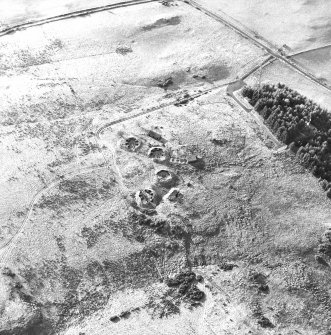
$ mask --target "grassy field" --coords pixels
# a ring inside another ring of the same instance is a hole
[[[17,194],[16,210],[7,206],[8,198],[1,197],[4,216],[18,226],[22,219],[16,212],[26,212],[31,194],[26,195],[24,189],[39,191],[59,175],[102,162],[103,157],[95,143],[93,133],[100,125],[128,113],[155,106],[184,94],[183,89],[202,90],[235,79],[237,74],[246,71],[261,59],[262,52],[226,28],[185,5],[168,7],[156,4],[117,10],[112,13],[104,12],[87,17],[56,23],[30,29],[1,39],[3,49],[0,84],[6,98],[1,101],[1,125],[3,136],[2,156],[4,160],[2,177],[4,185],[8,182],[13,194]],[[171,76],[172,84],[165,90],[158,85]],[[2,230],[4,243],[16,229]],[[236,58],[231,57],[234,50],[239,54]],[[123,20],[128,23],[122,26]],[[199,49],[199,57],[195,57]]]
[[[192,227],[189,260],[196,270],[204,273],[207,297],[203,310],[187,311],[184,307],[181,314],[168,319],[154,320],[150,310],[145,305],[155,293],[156,287],[135,291],[127,309],[134,309],[130,316],[115,324],[107,321],[101,326],[96,324],[99,319],[107,320],[114,315],[120,315],[127,307],[127,299],[121,294],[111,299],[107,306],[80,325],[74,325],[63,334],[86,332],[94,334],[121,333],[135,334],[137,325],[142,332],[150,333],[161,326],[164,334],[190,333],[193,329],[198,332],[242,334],[250,330],[257,334],[268,333],[256,324],[261,314],[267,317],[275,326],[274,333],[281,331],[285,334],[291,334],[295,331],[305,331],[309,334],[318,334],[320,330],[328,327],[326,306],[322,296],[328,293],[325,284],[329,273],[318,266],[314,259],[319,239],[325,229],[330,225],[331,213],[328,200],[320,189],[316,180],[297,164],[289,152],[278,153],[268,146],[269,139],[262,133],[254,118],[236,106],[232,106],[223,90],[194,101],[186,107],[171,107],[156,113],[114,127],[102,135],[103,143],[112,147],[113,143],[120,143],[121,137],[136,136],[144,143],[136,153],[125,151],[119,146],[116,152],[117,162],[129,194],[153,184],[155,171],[166,168],[179,176],[179,189],[183,196],[182,203],[172,204],[164,199],[156,208],[158,218],[173,220],[174,214],[184,225],[187,220]],[[156,143],[146,135],[146,129],[153,129],[161,124],[159,130],[167,141],[165,148],[174,155],[185,157],[190,152],[203,157],[204,167],[200,168],[189,165],[154,162],[147,155],[148,144]],[[270,293],[262,294],[258,292],[250,273],[259,273],[269,285]],[[160,269],[170,274],[174,269],[174,263],[184,250],[175,257],[169,257]],[[223,262],[237,264],[237,268],[231,272],[221,271]],[[217,146],[211,141],[218,133],[218,139],[228,140],[225,145]],[[299,316],[303,313],[314,316],[311,325]],[[158,293],[164,286],[155,283]],[[238,135],[234,138],[230,136],[235,129]]]
[[[77,0],[61,0],[51,3],[39,0],[37,1],[26,0],[22,1],[18,0],[2,0],[2,10],[0,16],[0,28],[5,29],[12,26],[26,23],[32,21],[63,14],[88,8],[97,7],[120,2],[119,0],[108,1],[102,0],[97,0],[89,1],[88,3]]]
[[[322,49],[310,51],[304,53],[293,57],[298,63],[302,65],[306,68],[318,78],[324,82],[330,84],[331,82],[330,62],[331,56],[331,47],[327,47]]]
[[[216,11],[222,11],[250,29],[279,47],[281,47],[285,44],[291,48],[292,52],[297,52],[308,49],[320,47],[331,43],[331,35],[330,30],[331,24],[329,15],[330,9],[330,2],[326,0],[317,1],[311,0],[282,0],[267,3],[262,0],[239,0],[234,3],[223,0],[199,0],[198,3],[211,9]]]
[[[226,92],[225,84],[237,78],[266,58],[262,51],[224,26],[183,3],[174,2],[167,6],[157,3],[106,12],[29,29],[1,38],[0,88],[4,93],[0,103],[1,179],[0,204],[1,224],[0,329],[11,334],[119,334],[249,334],[323,334],[330,328],[329,267],[314,260],[324,232],[331,224],[330,203],[315,178],[299,165],[289,150],[278,148],[253,115],[243,110]],[[205,278],[198,283],[206,298],[194,306],[184,298],[171,305],[173,296],[164,279],[188,267]],[[263,71],[262,81],[283,82],[327,107],[330,103],[328,95],[292,71],[275,62]],[[154,197],[147,210],[139,206],[139,191],[149,190]],[[212,88],[212,92],[190,99],[194,93]],[[170,305],[177,311],[166,317],[162,317]],[[150,129],[160,135],[162,139],[151,138]],[[256,74],[246,79],[250,83],[256,81]],[[125,145],[137,142],[136,150]],[[119,123],[106,127],[110,122],[121,119]],[[175,106],[179,98],[187,98]],[[141,112],[146,114],[127,119]]]
[[[294,157],[287,151],[279,152],[273,149],[268,138],[252,116],[233,104],[226,95],[225,90],[219,90],[182,107],[168,107],[152,114],[119,124],[103,132],[100,139],[109,157],[114,153],[113,159],[117,167],[110,174],[107,167],[64,180],[38,201],[29,224],[20,238],[20,243],[12,250],[9,265],[18,274],[16,278],[36,301],[44,305],[51,302],[66,312],[66,317],[60,317],[57,309],[50,311],[54,319],[68,327],[61,334],[88,332],[92,334],[121,333],[135,334],[138,326],[141,332],[149,333],[162,326],[163,334],[191,333],[191,329],[208,333],[227,331],[235,335],[250,330],[258,334],[267,334],[258,324],[262,315],[270,319],[276,330],[287,334],[308,329],[309,334],[318,334],[328,326],[327,319],[328,302],[323,298],[327,292],[328,271],[316,263],[314,257],[321,235],[330,226],[331,214],[329,202],[320,188],[316,179],[294,162]],[[131,220],[133,194],[139,189],[152,187],[155,183],[155,172],[165,168],[178,177],[177,187],[183,196],[182,201],[171,203],[165,198],[157,205],[154,220],[164,220],[183,227],[192,227],[189,247],[183,240],[158,233]],[[161,303],[165,285],[158,283],[160,275],[173,274],[188,263],[206,276],[202,289],[208,294],[203,307],[190,310],[183,304],[179,315],[163,319],[155,318],[155,304]],[[159,143],[147,136],[147,129],[156,129],[167,142],[163,150],[178,158],[193,154],[201,157],[203,164],[195,165],[156,161],[148,157],[148,147]],[[136,152],[128,151],[122,146],[123,140],[131,136],[138,138],[142,144]],[[261,294],[252,278],[252,273],[260,273],[271,292]],[[224,263],[237,265],[232,272],[224,272]],[[114,315],[127,315],[115,323],[110,320]],[[309,322],[300,315],[304,312],[312,316]],[[120,189],[119,177],[124,184],[125,192]],[[214,139],[221,141],[222,145],[213,143]],[[116,292],[122,288],[125,293]]]
[[[319,104],[324,108],[331,110],[331,98],[329,90],[321,86],[314,83],[307,78],[298,73],[288,66],[284,64],[279,61],[274,61],[274,62],[264,67],[263,69],[256,72],[247,78],[246,81],[249,85],[255,85],[259,83],[267,82],[271,83],[276,84],[280,82],[285,84],[291,88],[296,90],[303,95],[306,96]]]

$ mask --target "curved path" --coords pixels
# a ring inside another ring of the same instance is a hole
[[[96,131],[95,138],[97,144],[101,139],[101,135],[105,130],[110,128],[115,125],[143,115],[151,113],[172,105],[179,105],[187,103],[187,102],[218,89],[233,84],[237,83],[237,79],[229,82],[211,87],[192,95],[188,98],[174,99],[170,101],[148,109],[141,112],[118,119],[105,124]],[[0,253],[3,252],[0,256],[0,263],[3,262],[12,249],[12,248],[16,241],[27,225],[35,205],[43,195],[50,191],[54,187],[60,183],[62,179],[59,179],[52,182],[37,192],[30,203],[28,211],[20,227],[17,231],[0,249]],[[111,164],[102,151],[100,151],[103,156],[106,165],[116,173],[117,177],[117,181],[124,195],[128,193],[128,190],[123,181],[122,175],[117,165],[115,148],[111,146]],[[73,176],[98,169],[105,168],[100,166],[92,167],[86,168],[77,172],[71,172],[66,176]],[[249,72],[249,74],[253,72],[262,65],[260,65]],[[242,79],[246,78],[248,74],[245,74]],[[261,64],[265,64],[265,59]]]
[[[45,19],[33,21],[19,25],[0,31],[0,37],[27,28],[44,24],[51,22],[82,16],[115,8],[119,8],[151,2],[155,2],[159,0],[131,0],[133,1],[121,2],[116,4],[99,7],[91,8],[74,12],[56,16]],[[95,138],[97,142],[101,140],[100,135],[107,129],[114,125],[161,109],[173,105],[180,105],[212,91],[235,83],[238,80],[235,80],[221,85],[217,85],[192,95],[188,98],[177,99],[143,111],[142,112],[127,116],[110,122],[99,128],[96,133]],[[0,248],[0,252],[3,252],[0,257],[0,262],[3,262],[12,249],[14,244],[25,228],[28,223],[34,207],[41,197],[61,182],[61,178],[52,182],[44,188],[37,192],[30,203],[28,211],[21,225],[15,234]],[[121,173],[116,163],[116,155],[115,148],[111,148],[112,156],[112,165],[109,162],[102,151],[105,162],[117,175],[117,180],[123,193],[127,193],[128,190],[124,184]],[[91,167],[87,168],[82,171],[69,173],[68,176],[72,176],[105,167]],[[265,62],[270,61],[270,57],[266,60],[263,63],[249,71],[249,73],[243,76],[243,79],[260,67],[261,65],[265,65]],[[228,26],[229,24],[213,14],[203,9],[206,14],[215,18],[214,16]],[[184,1],[201,10],[200,6],[193,1]],[[272,56],[278,58],[280,57],[270,52]],[[238,30],[235,26],[234,30]]]
[[[4,262],[6,258],[12,249],[16,241],[24,230],[28,223],[34,207],[43,195],[47,194],[50,190],[59,184],[62,180],[62,178],[55,180],[48,184],[48,185],[37,192],[30,203],[27,213],[19,228],[13,236],[7,240],[5,244],[1,247],[0,252],[3,251],[0,257],[0,263]],[[88,172],[94,171],[100,169],[104,169],[104,166],[93,166],[88,168],[82,169],[78,172],[74,172],[68,173],[67,177],[74,176]]]
[[[31,202],[27,213],[22,223],[17,231],[0,249],[0,263],[4,262],[19,237],[24,230],[28,223],[34,207],[40,199],[42,195],[47,194],[51,189],[59,184],[63,179],[59,179],[53,181],[45,187],[38,191],[34,196]],[[187,101],[187,97],[182,99],[174,100],[171,101],[135,114],[112,121],[99,128],[94,136],[97,143],[101,140],[100,136],[104,131],[112,126],[143,115],[157,111],[165,107],[173,105],[177,103],[183,103]],[[110,147],[112,159],[111,165],[103,152],[101,152],[104,158],[106,165],[116,173],[117,177],[117,181],[123,194],[127,194],[128,190],[123,181],[123,178],[116,162],[116,158],[115,147]],[[215,86],[190,96],[190,100],[203,95],[214,90],[228,85],[232,82],[216,86]],[[73,176],[103,168],[99,166],[94,166],[77,171],[69,173],[66,177]]]

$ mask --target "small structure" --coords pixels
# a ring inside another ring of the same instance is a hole
[[[152,130],[149,130],[148,132],[148,136],[158,141],[162,142],[163,140],[162,136],[156,132]]]
[[[171,85],[173,84],[173,82],[172,77],[170,77],[163,80],[160,80],[157,85],[158,87],[166,89]]]
[[[191,164],[194,163],[198,162],[200,158],[199,156],[193,155],[189,155],[187,158],[187,163]]]
[[[285,44],[284,43],[282,48],[287,51],[291,51],[292,49],[287,45]]]
[[[140,141],[136,138],[134,137],[130,137],[126,139],[125,140],[124,144],[127,149],[131,151],[135,151],[140,145]]]
[[[178,177],[173,173],[167,170],[166,170],[163,169],[156,172],[156,184],[160,185],[161,187],[169,189],[172,187],[173,187],[178,184]]]
[[[173,188],[166,194],[165,199],[166,199],[171,202],[177,202],[182,200],[183,198],[183,196],[177,188]]]
[[[171,157],[169,161],[171,161],[169,162],[175,164],[179,164],[183,165],[187,163],[187,160],[183,158],[173,157]]]
[[[136,202],[139,207],[146,209],[152,209],[156,206],[154,202],[155,196],[155,192],[151,189],[145,189],[138,191],[136,194]]]
[[[216,145],[223,145],[227,143],[229,141],[226,139],[216,138],[212,138],[211,141],[213,143]]]
[[[161,170],[157,172],[156,173],[158,180],[163,181],[165,181],[171,178],[171,173],[169,171],[165,170]]]
[[[166,155],[164,151],[164,148],[160,147],[151,147],[153,148],[149,149],[148,156],[151,158],[157,159],[157,160],[161,161],[166,159]]]
[[[196,169],[201,170],[205,168],[206,164],[202,157],[197,155],[190,155],[186,157],[186,162],[192,166]]]

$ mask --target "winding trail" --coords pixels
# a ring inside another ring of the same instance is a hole
[[[113,171],[116,175],[116,180],[119,186],[123,196],[125,196],[128,194],[129,190],[125,185],[123,176],[117,164],[117,159],[116,150],[115,146],[111,143],[107,142],[106,146],[110,149],[111,153],[111,156],[112,164],[110,165],[104,154],[102,150],[100,150],[109,168],[113,170]],[[100,133],[99,131],[95,137],[95,138],[98,144],[101,140]]]
[[[117,124],[154,112],[158,111],[166,107],[176,105],[186,104],[187,102],[218,89],[230,86],[237,83],[239,80],[232,80],[232,81],[210,87],[197,93],[193,94],[188,98],[173,99],[170,101],[134,114],[114,120],[100,127],[96,132],[94,137],[97,144],[100,144],[102,133],[106,130]],[[28,223],[34,207],[43,195],[48,193],[49,191],[60,183],[63,179],[59,179],[53,181],[45,187],[37,192],[30,203],[28,211],[22,223],[17,231],[0,249],[0,263],[3,263],[6,259],[8,255],[14,247],[17,240],[24,230]],[[105,163],[108,167],[108,169],[112,170],[117,176],[116,180],[122,192],[123,196],[127,195],[129,190],[124,183],[122,175],[116,161],[116,152],[115,147],[106,143],[111,152],[111,162],[108,160],[101,149],[100,152],[103,156]],[[103,168],[99,166],[94,167],[92,166],[78,171],[68,173],[66,177],[73,176]],[[261,64],[248,71],[249,75],[263,64],[267,61],[265,59]],[[247,77],[248,74],[246,72],[239,81]]]
[[[255,71],[273,61],[278,59],[286,63],[299,72],[314,82],[331,91],[331,89],[325,85],[319,82],[317,78],[300,68],[285,56],[281,55],[279,52],[272,49],[267,45],[262,43],[249,33],[245,32],[240,28],[226,20],[219,15],[204,8],[192,0],[185,0],[184,2],[227,26],[246,38],[250,39],[254,43],[268,52],[271,55],[260,64],[251,69],[238,80],[242,80],[246,78]],[[5,29],[0,32],[0,37],[6,35],[32,27],[37,26],[56,21],[73,18],[116,8],[126,7],[141,4],[153,2],[161,2],[158,0],[132,0],[115,4],[81,10],[40,20],[32,21]],[[170,101],[148,109],[141,112],[112,121],[104,125],[96,131],[95,138],[98,143],[101,140],[100,135],[106,130],[117,124],[133,119],[137,117],[157,111],[168,106],[185,104],[189,101],[223,87],[230,86],[238,82],[237,80],[234,80],[220,85],[216,85],[192,95],[188,98],[174,99]],[[4,261],[14,246],[17,240],[24,230],[28,223],[34,207],[41,197],[60,183],[63,179],[59,179],[53,181],[45,187],[38,191],[34,196],[29,206],[28,211],[22,223],[17,231],[0,249],[0,263]],[[112,169],[117,176],[117,181],[123,193],[127,194],[128,190],[124,183],[120,170],[116,162],[116,151],[114,147],[110,147],[111,153],[111,162],[105,157],[103,152],[104,159],[109,169]],[[69,173],[66,177],[77,175],[105,167],[93,166],[81,170]],[[229,94],[236,100],[233,94]]]
[[[17,240],[24,230],[28,223],[33,212],[34,207],[38,202],[42,196],[48,193],[51,189],[60,184],[63,179],[61,178],[51,182],[45,187],[38,191],[34,196],[28,208],[28,211],[25,217],[16,233],[7,240],[5,244],[1,247],[0,252],[3,252],[0,256],[0,264],[4,262],[9,254],[13,248]],[[79,172],[75,171],[67,174],[67,177],[74,176],[88,172],[94,171],[100,169],[104,169],[104,166],[94,166],[82,169]]]
[[[35,194],[29,206],[28,211],[17,232],[10,238],[6,242],[0,249],[0,263],[4,263],[7,257],[15,245],[17,240],[27,226],[33,211],[33,209],[43,195],[47,194],[50,190],[59,184],[63,180],[61,178],[51,182]],[[132,115],[109,122],[98,129],[95,135],[95,139],[98,144],[100,144],[101,138],[101,134],[112,126],[140,116],[160,110],[165,107],[173,105],[177,103],[182,103],[186,102],[187,98],[174,100]],[[101,149],[100,151],[103,156],[105,163],[117,176],[116,180],[120,187],[124,196],[128,193],[128,189],[124,184],[122,175],[116,161],[116,151],[113,146],[109,147],[109,143],[107,143],[111,153],[111,162],[107,159]],[[70,177],[100,169],[104,169],[105,166],[100,167],[99,165],[86,168],[81,170],[68,173],[65,177]],[[215,86],[195,94],[190,97],[191,100],[219,88],[227,86],[230,83],[226,83],[221,85]]]

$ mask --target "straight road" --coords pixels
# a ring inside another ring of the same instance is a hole
[[[6,35],[14,33],[18,31],[26,29],[31,27],[38,26],[52,22],[59,21],[92,14],[113,9],[127,7],[142,4],[154,2],[159,2],[159,0],[128,0],[130,1],[120,2],[113,4],[98,7],[94,7],[86,9],[79,10],[42,19],[33,20],[20,24],[16,25],[0,30],[0,37]]]
[[[265,43],[258,39],[253,35],[249,32],[245,31],[241,28],[226,19],[217,13],[215,13],[203,7],[193,0],[184,0],[184,2],[193,7],[199,10],[205,14],[220,22],[238,33],[244,37],[252,41],[256,45],[266,51],[272,56],[287,64],[295,70],[303,75],[312,81],[330,91],[331,91],[331,88],[325,84],[321,82],[313,75],[305,70],[301,68],[292,60],[288,57],[281,54],[276,47],[272,47],[272,48]]]

